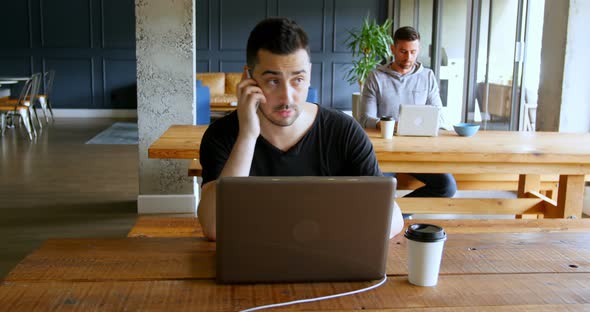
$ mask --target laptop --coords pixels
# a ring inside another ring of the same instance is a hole
[[[216,231],[217,235],[216,264],[216,278],[219,283],[294,282],[348,281],[380,279],[385,275],[391,218],[396,180],[391,177],[225,177],[217,180],[217,200]]]
[[[397,135],[404,136],[437,136],[439,128],[439,108],[431,105],[401,105],[400,108],[399,118],[397,131]]]

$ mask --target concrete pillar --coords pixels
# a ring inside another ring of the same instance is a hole
[[[193,178],[187,177],[188,160],[166,160],[148,159],[148,148],[171,124],[195,124],[195,39],[194,0],[136,0],[136,36],[138,104],[139,150],[139,188],[138,213],[179,213],[194,212],[196,185]]]
[[[537,130],[546,131],[575,132],[590,132],[590,88],[587,81],[590,70],[590,41],[587,34],[587,20],[590,15],[590,1],[584,0],[546,0],[541,55],[541,72],[537,116]]]

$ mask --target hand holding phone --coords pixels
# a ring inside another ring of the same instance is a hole
[[[265,103],[266,99],[261,89],[258,85],[256,81],[252,78],[251,71],[246,65],[243,71],[242,80],[238,85],[237,89],[238,103],[238,117],[240,125],[240,135],[245,135],[252,138],[257,138],[260,133],[260,120],[257,113],[261,103]]]

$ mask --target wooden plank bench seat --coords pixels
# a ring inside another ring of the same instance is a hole
[[[514,191],[518,190],[519,174],[454,174],[457,184],[458,190],[491,190]],[[559,179],[559,175],[541,175],[541,189],[545,191],[547,196],[553,199],[556,192]],[[408,174],[404,173],[398,173],[397,178],[398,182],[397,187],[398,190],[413,190],[422,186],[422,183]],[[194,177],[198,176],[202,176],[202,168],[198,159],[193,159],[190,164],[188,170],[188,176]],[[586,177],[586,181],[590,181],[590,175]]]

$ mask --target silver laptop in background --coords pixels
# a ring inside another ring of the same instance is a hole
[[[437,136],[439,128],[439,115],[440,113],[439,108],[431,105],[401,105],[400,109],[398,125],[396,134],[402,136]]]
[[[290,282],[348,281],[381,279],[385,273],[388,250],[390,227],[396,181],[393,177],[227,177],[217,180],[216,251],[216,280],[221,283]]]

